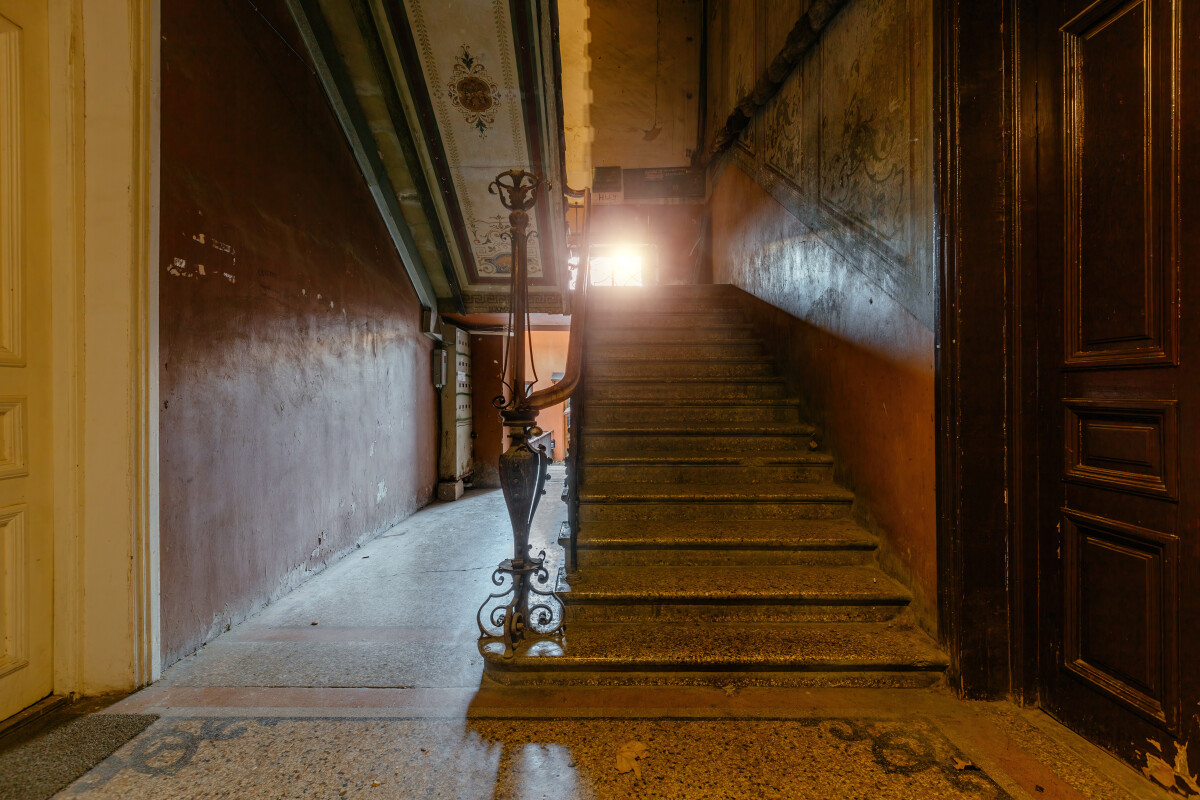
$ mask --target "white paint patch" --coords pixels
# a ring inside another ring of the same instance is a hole
[[[329,305],[332,310],[334,307],[334,303],[332,300]]]
[[[201,233],[192,236],[193,240],[201,244],[205,244],[206,240],[205,234]]]
[[[231,284],[236,283],[236,277],[229,273],[222,273],[223,275]]]
[[[386,484],[382,481],[380,481],[377,486],[377,498],[376,496],[377,503],[381,502],[386,496],[388,491]]]
[[[173,276],[185,278],[197,278],[196,272],[188,269],[187,262],[184,258],[175,257],[167,268],[167,272]],[[201,266],[201,275],[203,269]]]
[[[206,275],[205,268],[203,264],[198,264],[197,267],[199,275],[203,276]]]
[[[213,248],[231,255],[235,253],[234,247],[214,239],[211,244]]]
[[[307,295],[306,289],[302,289],[302,295],[305,296]]]
[[[369,453],[369,455],[373,457],[375,453],[375,442],[372,442]]]

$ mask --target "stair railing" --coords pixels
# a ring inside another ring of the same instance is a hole
[[[549,184],[529,172],[514,170],[499,174],[488,188],[509,211],[510,230],[507,235],[512,248],[509,329],[502,381],[508,391],[492,400],[508,432],[510,446],[499,458],[500,480],[513,531],[513,556],[501,562],[491,577],[494,585],[500,588],[485,599],[477,614],[481,652],[489,643],[503,643],[505,657],[511,657],[517,645],[527,637],[546,638],[562,635],[564,608],[555,594],[544,549],[534,556],[529,543],[530,529],[548,476],[549,435],[536,425],[538,411],[568,400],[581,384],[589,264],[587,231],[590,224],[590,190],[582,191],[584,225],[581,238],[577,240],[580,263],[576,278],[576,298],[571,302],[572,321],[567,365],[563,379],[551,387],[532,393],[526,381],[526,348],[529,342],[528,271],[527,255],[529,212],[537,202],[539,190]],[[579,197],[581,193],[569,192],[568,196]]]

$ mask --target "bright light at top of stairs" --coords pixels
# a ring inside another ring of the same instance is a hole
[[[643,286],[643,255],[632,249],[620,249],[610,256],[602,256],[594,258],[591,265],[593,285],[636,286]]]

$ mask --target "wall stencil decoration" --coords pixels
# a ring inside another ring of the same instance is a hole
[[[480,274],[492,276],[500,275],[505,276],[511,275],[512,261],[512,257],[511,252],[503,252],[493,256],[485,257],[480,263],[479,268]]]
[[[476,59],[471,53],[469,46],[464,43],[454,63],[452,78],[448,85],[448,95],[451,101],[463,114],[466,121],[479,132],[481,137],[485,136],[490,126],[494,125],[496,117],[496,108],[500,103],[499,87],[491,80],[483,63]]]
[[[820,145],[820,199],[831,211],[863,226],[900,258],[906,258],[909,151],[908,60],[907,3],[894,0],[859,0],[847,6],[827,32],[822,51],[858,54],[851,60],[827,58],[822,71]]]
[[[826,132],[833,141],[828,149],[822,151],[822,198],[844,211],[850,211],[866,222],[885,239],[894,239],[902,231],[905,196],[904,141],[896,130],[879,123],[874,112],[866,108],[862,97],[856,92],[851,94],[843,110],[839,128],[835,119],[826,118]]]
[[[728,21],[732,43],[729,53],[729,72],[727,78],[727,97],[734,102],[748,94],[753,88],[758,75],[758,30],[755,0],[734,0],[730,3]],[[753,123],[742,132],[737,141],[738,146],[752,153],[754,149]]]
[[[801,126],[803,119],[803,70],[797,69],[783,84],[778,94],[764,109],[763,142],[763,156],[766,164],[799,188],[801,178],[802,154]]]
[[[489,248],[493,249],[505,242],[509,234],[510,225],[506,215],[497,214],[484,219],[475,219],[471,221],[472,241],[477,249],[485,250]]]
[[[934,324],[931,36],[930,0],[847,0],[770,98],[758,109],[725,160],[715,161],[709,176],[715,186],[726,163],[735,164],[813,232],[814,237],[903,306],[928,328]],[[808,4],[785,0],[757,0],[754,20],[747,20],[728,5],[710,16],[709,65],[719,73],[709,89],[710,120],[721,126],[734,110],[738,86],[745,84],[751,54],[757,52],[760,63],[771,63],[786,37],[780,31],[792,29]],[[756,38],[752,46],[745,42],[750,30]]]

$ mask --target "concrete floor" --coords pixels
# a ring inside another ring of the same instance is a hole
[[[1099,800],[1166,797],[1142,777],[1038,713],[1005,704],[962,703],[941,690],[631,688],[509,689],[483,684],[474,613],[489,591],[493,566],[511,552],[507,517],[499,491],[476,491],[455,503],[432,505],[172,668],[161,681],[101,712],[161,715],[157,721],[60,795],[103,798],[545,798],[551,800],[574,798],[1061,798]],[[538,516],[535,541],[548,548],[564,516],[559,468]]]

